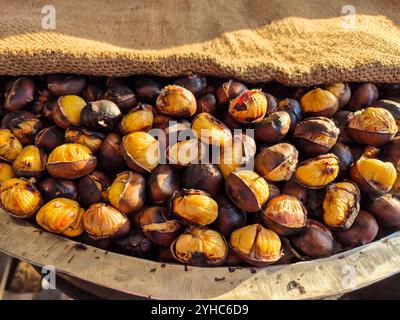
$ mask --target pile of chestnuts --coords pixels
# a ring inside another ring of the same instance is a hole
[[[201,266],[260,266],[326,257],[373,241],[400,229],[400,84],[342,83],[298,88],[272,83],[245,84],[237,81],[193,75],[171,78],[140,76],[121,78],[107,78],[78,75],[57,74],[37,77],[0,77],[1,128],[0,133],[0,205],[12,217],[26,220],[50,232],[101,248],[145,259]]]

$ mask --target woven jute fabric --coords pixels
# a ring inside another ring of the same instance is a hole
[[[355,18],[342,16],[348,10],[348,1],[321,0],[317,1],[297,0],[243,0],[239,1],[215,0],[211,1],[199,0],[120,0],[116,1],[94,0],[50,0],[38,1],[0,0],[0,74],[11,75],[34,75],[58,72],[65,72],[113,76],[123,76],[135,74],[150,74],[168,76],[195,73],[236,78],[253,82],[275,80],[286,84],[301,85],[337,81],[359,81],[400,82],[400,5],[398,0],[382,0],[378,1],[352,0],[351,4],[356,12]],[[55,8],[56,30],[43,30],[42,21],[48,12],[41,8],[50,4]]]

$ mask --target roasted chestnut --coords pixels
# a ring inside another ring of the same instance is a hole
[[[19,153],[17,157],[13,162],[12,167],[17,176],[28,177],[33,177],[37,179],[41,177],[44,172],[47,158],[46,154],[37,147],[33,145],[24,147],[20,153]]]
[[[390,112],[396,121],[398,127],[400,128],[400,101],[388,100],[380,100],[375,102],[370,106],[383,108]]]
[[[211,93],[207,93],[197,98],[197,109],[195,115],[205,112],[212,114],[216,113],[216,100],[215,95]]]
[[[284,194],[296,197],[299,200],[305,205],[307,204],[307,199],[308,194],[307,189],[296,183],[295,181],[291,180],[286,183],[281,190],[282,194]]]
[[[69,75],[58,74],[54,75],[50,75],[47,80],[47,86],[50,92],[54,95],[58,96],[75,95],[79,95],[86,86],[86,79],[81,76],[75,75]]]
[[[145,132],[133,132],[123,137],[121,145],[122,149],[122,153],[126,163],[129,168],[140,173],[149,173],[156,168],[159,163],[160,156],[159,143],[156,139],[149,134]]]
[[[169,247],[171,244],[178,236],[183,230],[183,226],[178,220],[170,219],[169,216],[168,211],[166,207],[154,206],[156,207],[150,207],[143,210],[139,213],[138,219],[138,223],[144,234],[155,244],[163,246]]]
[[[19,141],[24,145],[33,144],[35,137],[40,130],[42,130],[43,126],[42,122],[35,115],[31,113],[26,111],[22,111],[18,110],[7,113],[4,117],[1,123],[1,127],[4,128],[9,129],[12,134],[16,136]]]
[[[353,155],[350,148],[346,145],[342,143],[339,142],[335,144],[331,150],[331,153],[335,154],[338,158],[339,164],[339,174],[340,176],[344,176],[344,175],[354,162]]]
[[[390,191],[396,180],[397,176],[396,170],[392,163],[388,162],[384,162],[378,159],[374,159],[362,157],[353,164],[350,170],[350,174],[353,181],[356,182],[361,191],[365,193],[385,193]]]
[[[166,152],[168,161],[169,164],[179,169],[187,167],[191,165],[197,164],[201,163],[207,154],[206,145],[202,142],[196,138],[193,139],[185,140],[176,143],[168,147]]]
[[[247,90],[247,88],[244,84],[232,80],[228,80],[230,81],[224,83],[219,87],[218,87],[216,91],[216,95],[217,101],[220,106],[228,106],[231,100],[235,99],[237,97]]]
[[[0,129],[0,159],[5,161],[10,162],[16,159],[18,155],[22,150],[23,148],[20,142],[19,141],[9,130],[5,129]]]
[[[277,111],[278,111],[278,101],[275,96],[272,95],[267,93],[264,93],[265,96],[267,101],[267,114],[269,115]]]
[[[386,194],[378,197],[373,197],[366,202],[366,207],[369,212],[374,215],[378,222],[382,227],[394,227],[400,226],[400,199],[390,194]]]
[[[194,228],[180,235],[171,245],[171,251],[175,259],[185,264],[204,267],[207,266],[217,266],[223,264],[228,254],[228,246],[226,241],[223,236],[216,231],[205,228]]]
[[[376,146],[381,146],[392,140],[398,131],[398,128],[395,120],[388,110],[381,108],[369,107],[355,112],[349,122],[347,131],[352,140],[359,143]]]
[[[377,222],[375,218],[369,213],[367,211],[361,210],[358,214],[352,225],[349,229],[345,230],[339,230],[334,233],[336,239],[339,243],[345,247],[355,247],[363,245],[372,242],[376,237],[378,233],[379,227]]]
[[[331,118],[339,129],[340,130],[338,138],[338,142],[346,143],[350,142],[350,139],[347,132],[348,123],[353,116],[353,113],[349,111],[344,110],[340,110]]]
[[[265,228],[259,224],[252,224],[233,231],[230,237],[230,247],[238,256],[248,263],[258,267],[262,267],[277,261],[282,257],[282,245],[279,236],[273,231]]]
[[[120,238],[126,235],[130,230],[130,222],[125,214],[114,208],[106,204],[102,203],[97,203],[90,206],[86,211],[83,216],[83,224],[86,231],[93,239],[97,240],[107,238]]]
[[[84,210],[80,207],[79,203],[73,200],[65,198],[55,198],[41,207],[36,216],[36,220],[39,225],[46,230],[54,233],[63,234],[70,237],[76,237],[83,233],[84,230],[83,225],[83,220]]]
[[[207,85],[207,83],[206,78],[202,77],[198,75],[188,75],[190,76],[181,77],[174,81],[174,85],[180,86],[187,89],[188,90],[196,97],[198,97],[205,89]]]
[[[4,108],[10,111],[14,111],[23,107],[29,103],[33,101],[34,98],[35,84],[33,80],[25,77],[23,77],[10,80],[7,84],[6,89],[4,95],[4,103],[3,101]]]
[[[377,86],[372,83],[363,83],[358,86],[353,92],[348,104],[347,105],[347,109],[351,110],[352,111],[356,111],[366,107],[372,104],[378,97],[379,92],[378,91]]]
[[[298,198],[288,195],[282,194],[271,199],[268,203],[266,207],[262,212],[262,218],[263,224],[270,229],[283,236],[295,234],[301,230],[306,225],[307,217],[307,211],[304,205]]]
[[[322,258],[327,257],[333,254],[335,249],[334,244],[334,240],[331,231],[322,224],[314,220],[309,219],[305,227],[298,233],[291,237],[290,244],[291,242],[292,246],[302,254],[310,258]]]
[[[122,172],[125,166],[125,162],[120,152],[120,145],[122,140],[118,134],[112,132],[107,135],[100,147],[98,153],[98,157],[99,167],[105,171],[118,172]]]
[[[225,186],[226,192],[230,199],[241,209],[247,212],[257,212],[263,209],[267,202],[269,197],[269,190],[267,182],[255,172],[250,170],[243,170],[236,172],[231,172],[226,179]]]
[[[183,177],[182,184],[184,188],[189,189],[202,189],[206,191],[213,196],[215,196],[220,193],[223,181],[223,178],[220,172],[216,166],[211,164],[195,164],[188,167],[185,171]]]
[[[281,143],[265,148],[256,156],[255,161],[255,171],[267,180],[274,181],[285,181],[289,180],[294,172],[295,172],[298,160],[298,152],[296,148],[290,144],[286,143]]]
[[[356,218],[360,208],[360,191],[357,185],[349,181],[345,181],[343,182],[335,183],[328,186],[323,204],[323,221],[326,226],[335,229],[346,229],[350,228]]]
[[[52,151],[49,156],[47,161],[46,168],[50,175],[56,178],[73,179],[79,178],[87,175],[95,169],[98,160],[92,154],[89,148],[83,145],[74,143],[68,143],[59,146]]]
[[[334,115],[338,109],[339,105],[339,102],[336,96],[332,92],[319,88],[317,88],[307,92],[300,100],[301,107],[303,112],[307,115],[330,117]]]
[[[300,104],[297,100],[288,98],[285,99],[281,100],[280,99],[278,106],[278,110],[281,111],[286,111],[290,116],[290,131],[294,130],[298,122],[302,120],[302,110]]]
[[[114,240],[112,244],[112,248],[119,253],[131,256],[142,258],[149,259],[153,257],[156,249],[154,244],[147,238],[144,235],[141,231],[136,229],[132,229],[127,236],[119,239]]]
[[[233,231],[242,227],[246,224],[246,213],[238,208],[224,195],[219,195],[216,199],[218,206],[218,218],[214,221],[213,225],[224,237],[228,238]]]
[[[117,127],[122,117],[121,112],[119,108],[114,102],[106,100],[99,100],[97,101],[90,102],[84,106],[80,113],[80,121],[83,126],[96,131],[107,132],[111,131]]]
[[[245,90],[242,94],[231,101],[229,107],[229,113],[234,120],[242,124],[253,124],[259,122],[263,119],[266,114],[267,110],[267,101],[264,94],[259,90]]]
[[[152,128],[153,122],[153,114],[152,107],[147,104],[139,104],[138,106],[130,110],[130,112],[122,118],[122,120],[120,124],[120,128],[123,134],[128,134],[133,132],[142,131],[147,131]]]
[[[131,88],[127,85],[123,79],[119,78],[109,78],[107,81],[106,88],[102,95],[102,99],[110,101],[116,104],[122,113],[127,113],[131,109],[137,106],[138,102],[135,94]]]
[[[155,108],[157,112],[168,115],[176,117],[189,117],[193,115],[196,111],[197,108],[195,96],[188,90],[180,86],[174,85],[169,85],[164,87],[157,99]]]
[[[105,136],[103,133],[96,132],[85,128],[77,127],[71,127],[66,130],[65,135],[65,143],[76,143],[81,144],[89,148],[93,152],[97,152],[101,145]]]
[[[62,129],[57,126],[53,126],[43,129],[36,135],[35,140],[35,145],[40,148],[49,153],[54,149],[60,145],[64,143],[64,133]]]
[[[59,126],[66,129],[71,126],[80,126],[81,122],[81,118],[80,118],[82,110],[85,107],[86,103],[81,97],[73,95],[69,95],[67,96],[62,96],[55,102],[53,110],[53,121]]]
[[[6,163],[0,163],[0,184],[3,182],[16,177],[14,172],[12,166]]]
[[[224,146],[225,143],[231,140],[232,136],[230,130],[226,127],[224,123],[217,119],[209,113],[203,112],[195,117],[191,125],[192,129],[196,134],[199,139],[205,143],[210,144],[215,144],[218,146]]]
[[[78,186],[79,203],[84,207],[88,207],[93,204],[99,202],[104,202],[107,198],[107,190],[110,184],[108,177],[103,173],[99,171],[93,171],[92,173],[80,179]]]
[[[285,111],[278,111],[271,114],[259,122],[254,126],[254,135],[256,140],[268,143],[272,143],[280,140],[284,138],[288,132],[290,128],[291,120],[289,113]]]
[[[56,179],[49,177],[39,183],[38,187],[40,191],[45,202],[49,201],[56,198],[67,198],[73,200],[77,199],[78,195],[78,190],[76,185],[74,181],[63,179]]]
[[[168,165],[163,164],[154,169],[147,180],[148,194],[151,200],[156,204],[163,204],[167,203],[168,198],[176,191],[181,188],[180,177],[178,173],[175,169]]]
[[[140,174],[129,171],[118,174],[116,178],[113,182],[108,191],[108,197],[109,201],[114,207],[118,209],[126,215],[130,215],[134,213],[139,211],[143,206],[145,201],[145,179]]]
[[[324,86],[323,89],[326,90],[330,91],[338,100],[339,105],[339,109],[340,109],[347,105],[351,97],[351,90],[348,84],[339,82],[340,83],[334,83]]]
[[[229,113],[225,112],[226,113],[223,113],[221,117],[221,121],[231,130],[238,129],[242,129],[240,124],[233,119],[232,117]]]
[[[392,163],[395,167],[397,171],[400,171],[400,137],[396,137],[391,141],[384,146],[383,145],[382,152],[382,157],[384,161],[388,161]]]
[[[326,153],[330,151],[337,141],[340,130],[336,126],[334,122],[330,119],[323,117],[312,117],[306,119],[302,122],[297,125],[293,134],[294,141],[301,151],[313,156]]]
[[[41,194],[31,180],[27,180],[22,178],[12,178],[1,183],[0,188],[0,199],[2,207],[12,216],[18,218],[28,218],[34,215],[39,208],[42,202]]]
[[[188,224],[199,226],[205,226],[210,224],[216,220],[218,213],[218,204],[208,193],[201,190],[191,189],[182,189],[175,192],[170,198],[169,205],[170,212]]]
[[[92,78],[88,83],[83,93],[83,97],[85,101],[90,102],[100,100],[103,94],[106,83],[106,80],[103,78]]]
[[[147,77],[141,77],[137,79],[136,84],[136,88],[135,86],[137,96],[143,101],[151,103],[155,102],[158,96],[161,92],[161,85],[155,80],[151,78]]]
[[[324,187],[328,184],[335,180],[338,175],[339,171],[339,162],[337,156],[331,153],[322,155],[309,159],[299,164],[295,172],[295,177],[297,182],[301,185],[307,188],[314,189],[319,189]]]

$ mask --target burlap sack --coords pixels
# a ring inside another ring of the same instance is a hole
[[[338,81],[361,81],[400,82],[400,30],[397,24],[400,17],[400,5],[398,0],[360,1],[352,0],[356,15],[355,19],[343,17],[349,1],[265,0],[218,1],[186,0],[124,0],[116,1],[94,0],[46,0],[42,1],[0,0],[0,74],[41,74],[57,72],[68,72],[120,76],[143,73],[170,76],[194,72],[216,76],[233,77],[249,81],[260,81],[275,80],[288,84],[305,84]],[[43,17],[46,26],[46,10],[42,14],[42,7],[49,4],[53,5],[56,11],[56,30],[44,30],[42,26]]]

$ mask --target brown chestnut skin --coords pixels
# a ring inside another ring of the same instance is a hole
[[[203,92],[207,85],[207,83],[206,78],[202,77],[198,75],[188,75],[190,76],[181,77],[174,81],[174,84],[183,87],[192,92],[195,97],[197,97]]]
[[[219,87],[217,88],[216,92],[216,96],[218,104],[218,105],[223,106],[228,106],[229,102],[233,99],[237,97],[247,90],[247,88],[244,84],[232,80],[228,80],[230,81],[224,83]]]
[[[382,151],[382,158],[384,161],[388,161],[392,163],[396,168],[397,171],[400,172],[400,137],[396,137],[391,141],[387,144],[383,146]]]
[[[284,194],[296,197],[299,200],[305,205],[307,204],[307,197],[308,193],[306,188],[303,187],[298,184],[293,180],[289,180],[283,187],[281,191],[283,195]]]
[[[346,230],[342,230],[334,232],[335,238],[339,243],[345,247],[351,248],[356,247],[372,242],[376,237],[378,233],[379,227],[377,222],[373,215],[366,211],[361,210],[358,214],[354,222],[350,228]]]
[[[331,231],[322,224],[314,220],[309,219],[306,225],[300,232],[293,236],[290,240],[293,247],[301,253],[311,258],[321,258],[331,256],[334,252],[334,240]]]
[[[222,121],[228,128],[232,130],[237,129],[241,129],[241,127],[239,123],[234,120],[230,114],[226,112],[227,113],[223,113],[222,117]]]
[[[288,98],[285,99],[281,100],[280,100],[278,104],[278,110],[281,111],[286,111],[290,116],[290,131],[294,130],[298,122],[302,120],[302,110],[300,104],[297,100]]]
[[[44,150],[45,152],[49,153],[58,146],[64,143],[64,131],[60,128],[57,126],[53,126],[51,127],[45,128],[40,131],[36,136],[35,139],[35,145],[40,148]]]
[[[162,87],[159,82],[152,78],[146,77],[141,77],[136,80],[135,90],[137,95],[139,99],[145,102],[151,103],[155,103],[156,100],[159,94],[161,93]]]
[[[376,100],[377,100],[379,94],[378,89],[375,84],[371,83],[364,83],[360,85],[354,90],[352,95],[347,105],[347,109],[352,111],[356,111],[366,107],[370,105]]]
[[[120,172],[124,170],[125,166],[125,162],[120,152],[120,144],[122,140],[118,134],[112,132],[107,135],[105,139],[101,145],[98,154],[98,159],[99,167],[103,169],[106,172]]]
[[[263,94],[265,95],[267,102],[267,115],[269,115],[277,111],[278,111],[278,101],[276,97],[270,94],[266,93]]]
[[[48,89],[46,88],[40,88],[36,90],[36,93],[34,97],[33,105],[32,109],[35,114],[40,114],[48,118],[52,119],[52,115],[50,111],[54,105],[54,101],[56,100],[56,97],[52,95]]]
[[[47,80],[47,87],[52,94],[56,96],[74,95],[78,95],[82,92],[86,85],[86,80],[84,77],[77,75],[72,75],[56,74],[54,75],[50,75]]]
[[[56,198],[67,198],[72,200],[76,200],[78,195],[78,189],[76,183],[70,180],[62,179],[57,179],[50,177],[38,183],[38,187],[45,202],[49,201]]]
[[[225,260],[224,265],[225,266],[232,267],[236,267],[240,266],[245,265],[245,262],[231,249],[229,249],[228,254]]]
[[[158,246],[155,251],[155,260],[159,262],[166,263],[179,263],[174,257],[169,247],[166,247]]]
[[[4,108],[10,111],[14,111],[21,108],[25,106],[29,103],[33,101],[34,98],[35,84],[33,80],[25,77],[15,79],[11,80],[7,83],[6,89],[4,95],[4,103],[3,101]]]
[[[221,188],[223,183],[223,178],[217,166],[210,164],[193,164],[186,169],[183,175],[182,186],[187,189],[201,189],[206,191],[213,196],[215,196],[221,192]]]
[[[21,144],[26,145],[33,144],[35,137],[39,131],[43,129],[43,124],[40,119],[30,112],[17,110],[9,112],[4,116],[0,126],[3,128],[9,129],[12,134],[14,134],[21,143]]]
[[[290,128],[291,120],[289,113],[282,111],[278,111],[271,114],[265,118],[255,125],[254,129],[255,139],[258,141],[269,143],[277,142],[278,141],[285,137],[288,132]]]
[[[102,202],[106,200],[106,192],[109,186],[110,186],[110,182],[107,176],[103,173],[99,171],[93,171],[92,173],[84,177],[79,180],[78,188],[79,202],[83,207],[88,208],[93,204],[98,202]]]
[[[136,96],[132,89],[125,83],[124,79],[118,78],[108,78],[106,88],[104,92],[101,99],[111,101],[115,103],[123,114],[128,113],[130,110],[138,105],[138,101]]]
[[[211,114],[215,114],[216,110],[216,100],[215,95],[211,93],[207,93],[207,94],[202,95],[197,98],[197,109],[195,114],[193,115],[195,116],[203,112],[206,112]]]
[[[147,181],[148,194],[151,200],[156,204],[166,204],[169,198],[173,193],[181,188],[180,177],[176,169],[166,164],[162,164],[157,167],[150,175]]]
[[[390,194],[386,194],[378,197],[372,197],[368,199],[365,204],[366,209],[375,217],[381,227],[395,227],[400,226],[400,199]]]
[[[348,170],[354,162],[353,155],[350,148],[346,145],[342,143],[339,142],[335,144],[331,150],[331,152],[337,156],[339,161],[339,166],[340,170],[339,172],[339,176],[343,177]]]
[[[353,112],[344,110],[340,110],[331,118],[335,123],[336,125],[340,130],[338,138],[338,142],[346,143],[350,143],[350,139],[347,133],[346,129],[351,118],[353,114]]]
[[[87,85],[83,93],[83,96],[86,102],[90,102],[100,100],[103,94],[106,84],[106,80],[103,78],[94,78],[89,80]]]
[[[171,244],[178,236],[183,230],[183,225],[177,220],[170,219],[167,207],[155,206],[153,207],[145,208],[139,213],[138,218],[138,223],[145,236],[151,240],[155,244],[162,246],[169,247]]]
[[[229,198],[224,195],[219,195],[216,199],[218,206],[218,216],[214,223],[213,222],[213,227],[221,233],[224,237],[228,239],[231,233],[235,230],[245,226],[246,222],[246,213],[234,205],[229,199]]]
[[[114,102],[106,100],[100,100],[96,101],[90,102],[82,109],[80,116],[81,120],[82,127],[83,126],[96,131],[107,132],[114,130],[118,125],[122,117],[121,112],[119,108]]]
[[[156,247],[141,231],[136,229],[132,229],[127,236],[113,241],[111,246],[113,251],[123,254],[140,258],[152,259],[155,253]]]

